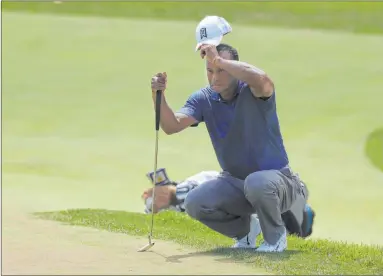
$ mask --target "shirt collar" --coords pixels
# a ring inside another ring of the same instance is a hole
[[[209,88],[211,91],[211,99],[218,102],[224,102],[222,103],[228,102],[224,100],[219,93],[215,91],[210,87]],[[241,84],[243,83],[239,82],[238,83],[234,96],[233,100],[235,100],[239,94],[243,85]]]

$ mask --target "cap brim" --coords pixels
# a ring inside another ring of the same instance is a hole
[[[215,45],[213,46],[218,46],[222,40],[223,36],[221,36],[219,37],[205,40],[198,43],[195,48],[195,51],[198,51],[202,45],[206,44]]]

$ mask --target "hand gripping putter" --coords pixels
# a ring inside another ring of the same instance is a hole
[[[158,146],[158,137],[160,122],[160,112],[162,91],[157,89],[156,94],[156,98],[155,107],[156,105],[155,114],[155,121],[156,119],[155,125],[156,129],[155,150],[154,170],[153,183],[153,187],[155,187],[155,185],[157,177],[157,168]],[[152,241],[152,237],[154,221],[154,211],[155,193],[155,189],[153,188],[152,200],[151,217],[151,221],[150,234],[149,232],[148,239],[149,243],[138,250],[138,252],[144,252],[153,247],[155,243]]]

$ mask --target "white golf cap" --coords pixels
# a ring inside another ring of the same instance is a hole
[[[202,44],[210,44],[215,46],[219,45],[224,35],[229,34],[232,30],[232,28],[228,22],[224,18],[217,16],[207,16],[201,20],[196,29],[196,34],[195,32],[197,43],[195,50],[196,52],[200,48]]]

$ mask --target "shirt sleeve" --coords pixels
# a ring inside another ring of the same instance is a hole
[[[269,97],[255,97],[257,105],[260,106],[261,110],[265,112],[268,112],[276,109],[276,93],[275,88],[271,96]],[[247,88],[249,89],[250,93],[252,93],[248,84],[246,83],[241,83],[242,86],[241,87],[242,89]]]
[[[181,113],[186,115],[191,116],[198,121],[198,123],[192,126],[197,126],[199,122],[203,122],[204,120],[203,112],[203,108],[205,100],[205,95],[201,92],[203,91],[197,91],[190,95],[190,96],[185,103],[183,107],[180,108],[177,112],[177,113]]]
[[[257,98],[257,102],[260,107],[266,112],[275,111],[276,109],[276,94],[275,89],[270,97],[263,98],[265,97]]]

